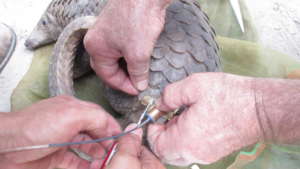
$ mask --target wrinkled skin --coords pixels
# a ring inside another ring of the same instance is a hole
[[[252,86],[253,78],[244,77],[219,73],[205,73],[193,75],[182,81],[167,86],[159,103],[161,109],[167,111],[176,109],[183,105],[189,107],[181,115],[176,117],[165,125],[150,125],[148,139],[152,148],[159,158],[165,162],[171,164],[184,166],[193,163],[209,164],[216,161],[245,146],[253,144],[257,142],[261,136],[260,129],[256,115],[254,92]]]
[[[57,97],[42,101],[34,105],[19,112],[14,112],[7,115],[5,114],[0,116],[1,124],[1,128],[7,128],[9,132],[0,131],[1,138],[5,138],[0,140],[0,147],[10,147],[34,145],[84,140],[114,135],[120,132],[120,128],[117,122],[107,113],[103,109],[96,105],[65,96]],[[56,148],[50,148],[52,149],[47,149],[25,152],[11,153],[0,156],[1,168],[10,169],[18,168],[19,169],[39,169],[41,168],[50,169],[58,167],[60,168],[77,169],[88,168],[90,164],[85,161],[80,159],[70,152],[65,148],[60,149]],[[107,142],[102,144],[93,144],[73,147],[81,150],[92,155],[93,157],[98,159],[102,158],[110,143]]]
[[[148,82],[148,76],[150,59],[150,55],[157,39],[163,28],[165,18],[166,8],[170,1],[171,0],[156,0],[152,1],[138,0],[110,0],[100,15],[94,27],[89,30],[85,37],[84,42],[86,49],[91,56],[91,66],[100,77],[112,87],[123,91],[130,94],[137,94],[139,90],[143,90],[147,88]],[[118,60],[123,57],[127,63],[127,69],[129,76],[129,78],[123,70],[119,67]]]

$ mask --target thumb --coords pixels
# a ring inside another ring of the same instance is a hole
[[[143,132],[142,129],[138,129],[134,131],[118,140],[118,152],[124,155],[129,155],[136,156],[136,158],[139,154],[141,150],[141,145]],[[127,131],[131,130],[137,126],[136,124],[131,124],[124,130]]]
[[[139,129],[119,139],[118,142],[117,152],[115,156],[112,159],[112,160],[107,167],[109,169],[114,169],[125,168],[130,166],[133,168],[140,165],[139,157],[141,153],[142,149],[141,142],[142,144],[142,136],[143,132],[142,129]],[[136,124],[130,124],[124,131],[128,131],[136,127]]]
[[[195,78],[195,76],[191,76],[183,80],[170,84],[166,86],[162,94],[162,96],[158,101],[157,103],[160,110],[165,111],[170,111],[175,110],[183,106],[191,106],[196,103],[199,99],[199,96],[201,93],[198,81]]]
[[[147,138],[152,150],[156,153],[158,154],[158,152],[154,150],[157,146],[157,144],[156,144],[159,139],[157,138],[161,137],[162,133],[166,132],[165,131],[165,125],[161,124],[152,124],[150,125],[149,125],[148,129],[148,133]]]
[[[149,71],[150,59],[150,55],[146,55],[146,54],[144,55],[138,55],[140,56],[134,55],[129,57],[125,57],[125,59],[127,63],[127,68],[129,76],[133,84],[137,89],[141,91],[145,90],[148,86]]]
[[[164,162],[169,163],[173,162],[172,161],[180,159],[179,155],[181,150],[181,141],[182,143],[181,137],[177,137],[183,134],[179,133],[178,126],[173,124],[177,123],[178,119],[177,117],[170,121],[170,126],[168,123],[168,128],[166,125],[162,125],[154,124],[149,126],[148,131],[148,141],[150,146],[152,150],[158,157],[160,159]]]
[[[157,158],[152,152],[145,147],[143,147],[142,150],[140,159],[142,164],[143,168],[152,169],[166,169],[162,163]]]
[[[149,124],[148,131],[148,141],[151,143],[153,143],[161,133],[165,131],[165,125],[161,124],[151,124],[150,126]]]

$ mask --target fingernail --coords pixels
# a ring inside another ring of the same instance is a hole
[[[138,90],[142,91],[146,89],[148,86],[148,80],[145,80],[138,82],[137,85]]]
[[[143,132],[142,129],[138,129],[136,130],[135,130],[132,132],[131,133],[136,135],[140,137],[142,137]],[[137,127],[137,124],[133,123],[129,125],[128,125],[125,130],[125,132],[129,131]]]

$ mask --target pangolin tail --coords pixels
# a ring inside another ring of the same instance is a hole
[[[95,23],[96,17],[94,16],[84,16],[86,17],[81,17],[71,22],[64,30],[57,41],[54,48],[52,55],[50,59],[49,76],[49,92],[51,97],[61,95],[74,95],[73,82],[73,71],[74,61],[76,54],[76,48],[83,38],[89,28]]]

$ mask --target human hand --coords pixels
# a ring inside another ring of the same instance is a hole
[[[148,85],[148,75],[150,59],[150,56],[156,41],[163,28],[165,17],[166,9],[171,0],[156,0],[152,1],[138,0],[109,0],[108,3],[101,13],[95,25],[87,33],[84,39],[85,48],[91,56],[91,65],[97,74],[99,76],[112,87],[121,90],[130,94],[138,94],[138,90],[145,90]],[[124,70],[119,66],[119,59],[123,57],[128,65],[127,66],[128,77]]]
[[[182,81],[167,86],[159,103],[159,109],[166,111],[174,110],[184,105],[188,107],[181,115],[176,117],[165,125],[150,125],[148,132],[148,139],[153,150],[160,159],[167,163],[175,165],[188,165],[192,163],[209,164],[218,160],[243,147],[256,143],[261,136],[260,129],[256,114],[255,97],[253,87],[253,78],[244,77],[220,73],[203,73],[193,75]]]
[[[160,169],[165,169],[165,168],[155,156],[145,147],[141,145],[143,132],[142,129],[138,129],[130,134],[120,138],[117,143],[118,143],[117,152],[113,157],[111,161],[107,167],[104,169]],[[91,168],[89,169],[99,169],[101,165],[102,161],[96,161],[91,164]],[[131,124],[124,130],[127,131],[132,129],[136,126],[135,124]]]
[[[0,149],[5,148],[25,146],[40,145],[52,143],[59,143],[64,142],[88,140],[92,138],[98,138],[110,136],[120,133],[120,128],[117,122],[101,108],[95,104],[84,102],[68,96],[60,96],[58,97],[42,101],[30,107],[18,112],[14,112],[7,115],[1,115],[0,118],[2,128],[0,132],[1,137],[0,144]],[[65,148],[51,148],[47,149],[44,149],[5,154],[0,156],[0,160],[1,168],[12,169],[18,168],[19,169],[35,169],[46,168],[44,169],[62,168],[75,169],[88,168],[90,164],[86,161],[80,159],[70,152]],[[85,152],[91,155],[95,158],[102,158],[105,152],[105,150],[110,143],[106,142],[101,144],[93,144],[77,146],[73,147]]]

